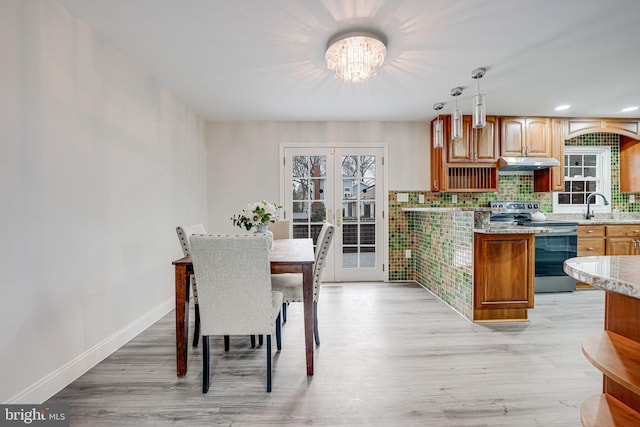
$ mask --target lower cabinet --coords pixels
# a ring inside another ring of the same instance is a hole
[[[579,225],[578,230],[578,241],[577,256],[623,255],[640,255],[640,225],[620,224],[613,224],[611,225]],[[577,282],[576,289],[582,289],[591,288],[593,287],[582,282]]]
[[[606,255],[640,255],[640,225],[608,225],[606,228]]]
[[[577,256],[596,256],[605,255],[605,225],[579,225],[578,230],[577,252]],[[594,287],[584,282],[576,281],[576,289],[589,289]]]
[[[491,234],[475,233],[474,238],[474,321],[501,321],[526,320],[528,316],[527,310],[534,307],[534,288],[535,234]]]

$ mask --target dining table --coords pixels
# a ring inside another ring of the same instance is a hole
[[[304,317],[304,326],[306,370],[308,376],[313,376],[314,370],[313,355],[314,351],[313,328],[313,267],[315,259],[312,239],[308,238],[300,239],[274,239],[269,255],[271,274],[296,273],[302,273]],[[184,377],[187,372],[188,348],[189,304],[190,290],[190,276],[194,274],[193,264],[190,255],[171,262],[175,270],[175,305],[176,339],[176,365],[178,377]]]

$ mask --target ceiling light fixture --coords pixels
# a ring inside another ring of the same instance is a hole
[[[479,80],[484,76],[486,72],[486,68],[478,68],[473,70],[471,74],[472,78],[477,80],[477,94],[473,96],[472,101],[473,101],[472,110],[472,124],[473,128],[482,128],[486,126],[486,112],[485,95],[480,93],[480,87]]]
[[[555,108],[556,111],[563,111],[569,109],[571,106],[567,104],[563,105],[560,105],[556,107]]]
[[[340,35],[333,38],[328,42],[325,57],[328,69],[335,71],[335,77],[340,78],[350,83],[355,84],[365,81],[376,74],[376,67],[380,67],[383,63],[386,55],[386,47],[384,39],[374,34],[361,32],[352,32]]]
[[[461,112],[458,107],[457,97],[462,94],[463,89],[460,87],[456,87],[451,90],[450,94],[455,97],[455,107],[452,114],[451,121],[452,125],[451,134],[451,138],[454,140],[460,139],[462,136],[462,116]]]
[[[433,109],[437,111],[437,118],[433,125],[434,133],[433,148],[442,148],[444,144],[443,143],[444,138],[443,134],[444,130],[443,126],[443,122],[440,118],[440,111],[444,107],[444,103],[440,102],[433,104]]]
[[[631,107],[624,108],[620,111],[623,112],[629,112],[638,110],[638,106],[633,106]]]

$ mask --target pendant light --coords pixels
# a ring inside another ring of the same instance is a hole
[[[479,80],[484,76],[486,72],[486,68],[478,68],[473,70],[471,76],[472,78],[477,80],[477,94],[473,96],[472,113],[472,128],[482,128],[486,126],[486,112],[485,95],[480,93],[480,87]]]
[[[456,87],[451,90],[450,94],[455,97],[455,107],[452,114],[451,121],[452,125],[451,134],[451,139],[456,140],[462,138],[462,115],[460,109],[458,108],[457,97],[462,94],[463,89],[460,87]]]
[[[433,109],[437,111],[437,118],[433,124],[434,132],[433,148],[442,148],[444,144],[443,143],[444,139],[443,132],[444,134],[443,122],[440,118],[440,110],[444,107],[444,103],[440,102],[433,104]]]

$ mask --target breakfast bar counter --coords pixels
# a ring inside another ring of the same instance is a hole
[[[549,231],[546,227],[530,227],[509,223],[491,222],[490,217],[491,209],[463,207],[451,208],[403,208],[408,220],[412,264],[414,268],[416,281],[463,316],[473,322],[508,321],[526,321],[528,311],[534,307],[534,245],[535,235]]]
[[[565,261],[564,270],[569,276],[606,291],[604,331],[586,337],[583,341],[582,349],[585,356],[595,367],[603,373],[603,387],[602,394],[589,397],[582,404],[580,413],[582,426],[640,425],[640,256],[631,255],[627,256],[596,256],[572,258]]]

